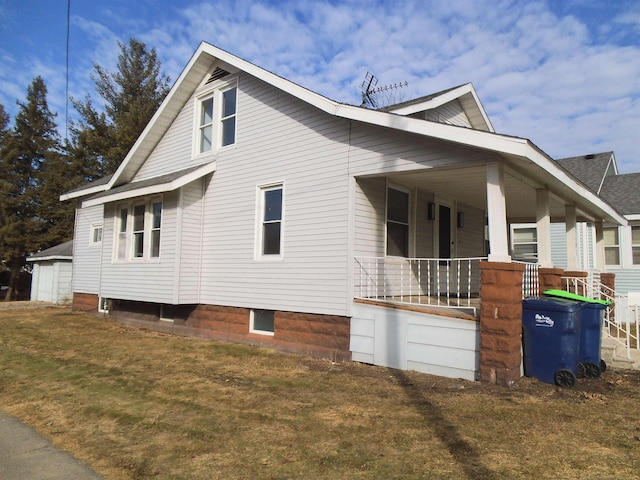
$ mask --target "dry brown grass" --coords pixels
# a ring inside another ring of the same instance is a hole
[[[74,313],[64,309],[0,311],[0,408],[27,421],[55,443],[85,460],[108,479],[166,478],[171,479],[393,479],[420,478],[465,479],[569,479],[638,478],[640,474],[640,373],[608,370],[600,380],[580,380],[576,388],[567,391],[526,378],[511,389],[350,363],[335,363],[239,345],[177,337],[124,327],[112,321]]]

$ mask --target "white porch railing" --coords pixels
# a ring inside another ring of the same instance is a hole
[[[535,263],[522,262],[514,261],[514,263],[521,263],[525,265],[525,269],[523,273],[522,296],[523,299],[535,297],[538,297],[540,293],[539,290],[539,265]]]
[[[355,257],[355,285],[354,294],[357,298],[388,301],[408,304],[471,309],[474,316],[480,303],[480,287],[481,281],[479,263],[487,257],[444,259],[424,258],[372,257]]]
[[[618,293],[600,282],[599,272],[594,272],[585,278],[581,277],[562,277],[564,289],[568,291],[592,298],[606,300],[613,303],[604,311],[603,334],[615,340],[624,347],[627,358],[631,358],[631,349],[640,350],[640,314],[638,306],[629,304],[628,297]]]

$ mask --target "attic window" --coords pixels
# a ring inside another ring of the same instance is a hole
[[[207,80],[205,84],[209,84],[215,81],[223,78],[229,75],[230,73],[219,67],[217,67],[213,72],[209,79]]]

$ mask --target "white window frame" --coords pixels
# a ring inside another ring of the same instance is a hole
[[[385,256],[388,256],[398,258],[410,258],[412,255],[412,240],[413,234],[412,230],[413,216],[413,202],[414,196],[409,188],[390,183],[386,185],[385,200]],[[392,223],[406,225],[407,231],[407,257],[401,256],[389,255],[388,250],[389,234],[388,230],[389,218],[389,190],[392,189],[406,194],[408,196],[407,217],[407,223],[391,220]]]
[[[511,256],[515,259],[534,263],[538,261],[538,250],[537,227],[535,223],[517,223],[513,224],[510,224],[510,240]],[[520,255],[516,255],[516,245],[531,245],[535,246],[535,253],[533,254],[533,258],[524,258]],[[516,242],[516,230],[533,230],[535,233],[535,241],[528,241]]]
[[[605,254],[605,266],[621,266],[622,259],[621,242],[621,233],[619,227],[609,227],[605,226],[603,229],[603,238]],[[617,263],[611,263],[607,262],[607,256],[606,252],[613,249],[617,250]],[[613,244],[608,244],[606,231],[615,231],[617,240],[617,243]]]
[[[101,313],[109,313],[109,299],[105,297],[99,297],[98,306],[98,312]]]
[[[97,224],[92,224],[90,227],[90,246],[97,246],[102,243],[102,239],[104,232],[102,223]]]
[[[205,156],[214,154],[219,151],[226,149],[234,148],[237,142],[237,124],[238,102],[238,78],[234,79],[214,82],[205,90],[196,96],[194,107],[193,148],[192,157],[198,157]],[[212,123],[205,126],[211,126],[211,149],[202,152],[202,137],[201,132],[204,125],[201,124],[202,112],[202,106],[205,102],[213,100],[212,115]],[[235,111],[223,117],[223,112],[224,102],[223,97],[224,93],[235,88]],[[234,121],[234,141],[226,145],[222,145],[223,122]]]
[[[639,231],[640,231],[640,224],[633,224],[629,226],[630,238],[631,250],[630,248],[631,256],[631,265],[635,267],[640,267],[640,263],[635,263],[634,261],[634,257],[633,253],[634,249],[636,249],[640,250],[640,243],[634,243],[633,238],[633,230],[635,229]]]
[[[270,336],[274,336],[275,332],[275,311],[264,309],[251,309],[250,314],[250,333],[258,334],[263,335]],[[255,328],[255,319],[256,311],[265,312],[269,312],[273,317],[273,330],[263,330]]]
[[[282,260],[284,253],[285,210],[285,189],[284,182],[277,182],[272,184],[262,185],[257,187],[256,215],[256,231],[255,256],[257,260],[277,261]],[[277,221],[280,225],[280,230],[279,253],[264,253],[264,236],[265,234],[264,227],[266,223],[276,223]],[[265,200],[266,192],[281,190],[280,220],[265,220]]]
[[[160,260],[162,253],[162,228],[164,212],[164,205],[162,197],[153,197],[142,200],[138,199],[125,203],[118,204],[115,209],[114,218],[114,238],[113,261],[117,263],[140,262],[156,262]],[[135,209],[144,205],[143,229],[134,231]],[[154,228],[154,213],[153,209],[155,204],[160,204],[160,226]],[[135,243],[136,235],[142,235],[142,255],[135,256]],[[158,255],[153,255],[153,235],[159,236]],[[126,223],[122,229],[122,217],[126,210]]]

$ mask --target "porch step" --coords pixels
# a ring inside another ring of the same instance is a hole
[[[630,358],[627,358],[625,347],[612,338],[604,336],[602,340],[601,356],[606,363],[608,367],[619,369],[625,369],[640,370],[640,350],[634,349],[630,350]]]

